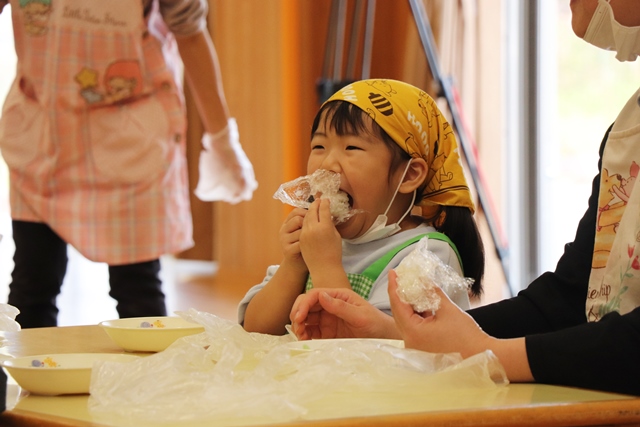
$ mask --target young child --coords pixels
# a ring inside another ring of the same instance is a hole
[[[280,266],[270,266],[262,283],[250,289],[239,305],[239,322],[249,331],[283,335],[294,300],[308,288],[351,288],[377,308],[391,314],[387,290],[387,273],[414,249],[410,245],[429,235],[428,249],[462,275],[476,279],[470,293],[480,295],[484,264],[483,245],[473,217],[474,207],[457,152],[457,143],[451,128],[431,97],[423,91],[406,83],[390,80],[363,80],[346,86],[326,101],[316,115],[311,132],[311,150],[307,167],[309,175],[322,168],[340,174],[340,190],[348,194],[350,207],[359,213],[336,225],[332,219],[329,200],[320,198],[314,201],[308,209],[296,208],[287,216],[279,232],[284,255]],[[449,295],[463,309],[469,309],[469,294]],[[419,217],[410,214],[415,205],[422,207]]]

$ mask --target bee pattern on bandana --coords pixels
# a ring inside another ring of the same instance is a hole
[[[368,97],[373,106],[382,114],[385,116],[391,116],[393,113],[393,104],[387,99],[397,93],[392,86],[387,80],[373,80],[367,83],[375,92],[370,92]]]
[[[368,97],[374,107],[382,114],[386,116],[391,116],[393,113],[393,107],[391,103],[383,96],[379,94],[371,92]]]

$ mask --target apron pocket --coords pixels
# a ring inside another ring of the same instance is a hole
[[[7,97],[0,122],[0,148],[4,159],[10,169],[21,169],[28,165],[39,155],[43,142],[46,115],[44,109],[37,103],[26,98],[20,91],[17,85],[13,85]]]
[[[169,161],[167,154],[171,141],[169,135],[168,118],[160,103],[153,98],[149,97],[127,104],[96,109],[89,112],[90,147],[96,172],[99,180],[126,184],[152,180],[167,169]]]

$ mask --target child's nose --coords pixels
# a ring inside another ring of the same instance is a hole
[[[329,154],[323,159],[319,169],[323,169],[338,173],[342,172],[341,171],[341,168],[340,163],[336,156]]]

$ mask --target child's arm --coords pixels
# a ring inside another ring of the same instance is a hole
[[[303,271],[284,260],[272,278],[253,298],[247,306],[243,325],[245,330],[252,332],[257,332],[275,335],[282,335],[286,333],[285,325],[289,324],[289,313],[297,297],[304,292],[304,288],[308,274],[305,267]]]
[[[284,255],[283,260],[273,277],[253,298],[246,307],[243,327],[248,331],[281,335],[285,333],[285,326],[288,322],[289,314],[295,300],[304,290],[308,274],[308,270],[301,253],[299,240],[301,232],[303,221],[307,211],[298,207],[290,213],[285,220],[279,232]]]
[[[304,292],[307,276],[311,274],[315,288],[351,288],[342,264],[342,241],[331,219],[328,200],[320,199],[311,204],[308,210],[294,209],[285,221],[280,231],[280,239],[283,247],[284,259],[273,277],[254,297],[248,305],[245,312],[244,325],[245,330],[279,335],[285,333],[285,327],[289,322],[289,314],[297,297]]]

